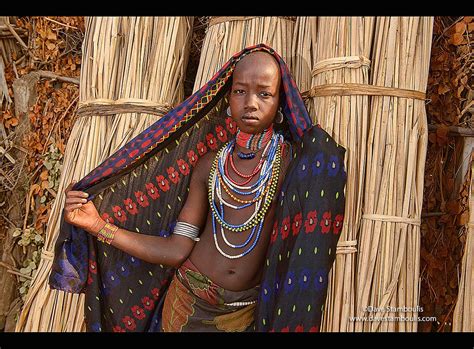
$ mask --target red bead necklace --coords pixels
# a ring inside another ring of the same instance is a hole
[[[263,164],[263,155],[256,167],[252,172],[251,174],[246,175],[237,170],[233,162],[233,160],[232,153],[229,153],[225,162],[224,167],[226,177],[234,184],[240,186],[248,184],[252,179],[260,170]],[[238,182],[232,179],[230,175],[229,176],[228,165],[229,161],[231,164],[231,166],[234,171],[237,175],[247,179],[242,182]]]
[[[236,143],[240,146],[244,148],[248,149],[254,152],[264,147],[271,139],[273,135],[273,124],[271,124],[268,129],[264,130],[261,134],[252,134],[244,132],[239,129],[236,136]]]
[[[233,151],[227,154],[226,160],[224,164],[224,169],[226,177],[234,184],[240,186],[248,184],[252,179],[256,175],[259,173],[263,165],[265,157],[265,154],[263,154],[258,163],[254,169],[250,174],[245,174],[240,172],[236,167],[232,155]],[[265,147],[271,139],[273,135],[273,123],[270,127],[259,134],[249,134],[239,130],[236,136],[236,143],[242,147],[250,150],[257,151]],[[228,165],[229,163],[236,174],[240,177],[246,179],[242,182],[238,182],[232,179],[229,173]]]

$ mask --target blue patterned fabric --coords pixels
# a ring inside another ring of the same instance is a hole
[[[344,194],[346,175],[344,168],[344,159],[345,149],[337,144],[327,133],[316,125],[305,131],[303,139],[294,146],[294,158],[289,167],[280,193],[270,245],[265,261],[261,292],[257,308],[255,325],[257,331],[268,331],[315,332],[319,331],[323,307],[326,298],[328,276],[336,255],[336,247],[343,224],[345,199]]]

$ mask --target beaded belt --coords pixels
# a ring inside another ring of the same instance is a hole
[[[254,304],[258,301],[256,300],[252,300],[254,301],[235,302],[229,303],[224,303],[224,305],[230,306],[234,306],[236,307],[249,305]]]

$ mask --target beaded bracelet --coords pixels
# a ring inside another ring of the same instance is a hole
[[[116,226],[112,224],[108,223],[106,223],[103,228],[100,229],[97,236],[98,241],[109,244],[109,246],[112,242],[114,238],[115,234],[119,228]]]

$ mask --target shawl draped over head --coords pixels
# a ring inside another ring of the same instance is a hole
[[[86,191],[103,219],[120,227],[138,233],[166,237],[171,234],[188,192],[191,173],[199,158],[210,149],[217,150],[236,134],[236,123],[224,113],[228,105],[226,94],[230,89],[233,71],[240,59],[252,52],[263,51],[272,55],[279,64],[282,81],[281,105],[287,128],[285,139],[292,144],[292,158],[278,199],[272,235],[267,253],[261,288],[255,315],[255,331],[318,331],[327,289],[328,274],[335,257],[336,246],[342,226],[344,210],[344,189],[346,181],[344,166],[345,149],[339,145],[318,125],[312,125],[299,91],[283,59],[271,48],[261,43],[237,52],[204,86],[105,160],[87,175],[74,185],[73,190]],[[63,211],[49,283],[51,288],[76,293],[85,293],[85,315],[87,331],[158,331],[164,297],[175,269],[164,265],[151,264],[129,255],[112,246],[101,243],[85,231],[65,222]]]

